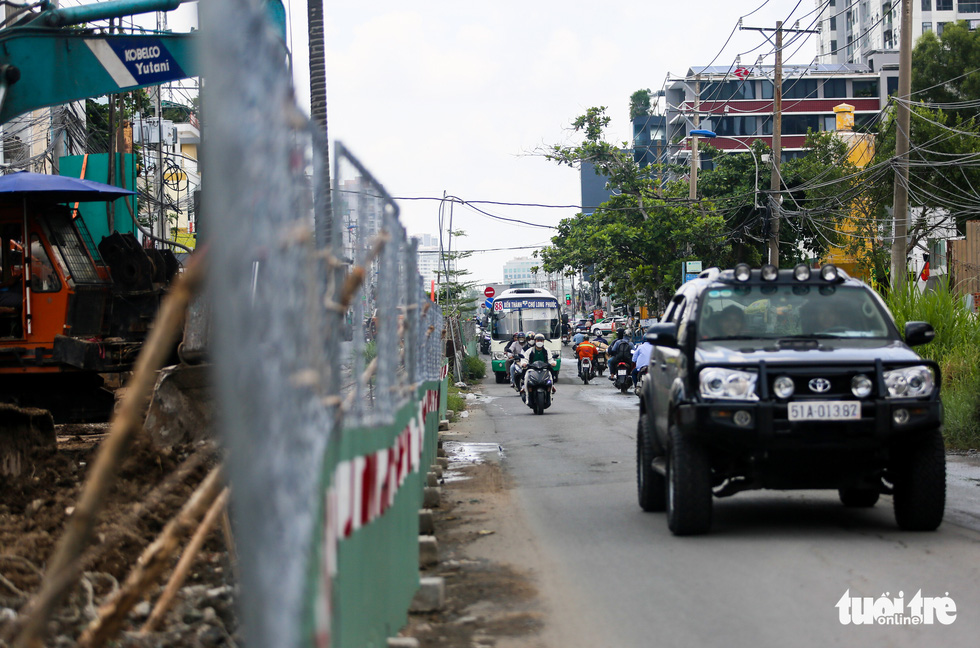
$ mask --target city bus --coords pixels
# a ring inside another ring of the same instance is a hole
[[[492,369],[497,383],[508,383],[505,349],[511,342],[514,333],[542,333],[545,337],[545,347],[558,363],[552,370],[556,381],[561,361],[561,330],[562,316],[560,302],[553,294],[543,289],[531,288],[518,288],[504,291],[493,299],[490,321]]]

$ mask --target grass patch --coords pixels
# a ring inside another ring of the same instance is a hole
[[[451,420],[455,421],[458,417],[458,413],[466,409],[466,400],[461,394],[460,389],[450,382],[448,387],[447,396],[447,409],[452,411],[453,413]]]
[[[942,286],[938,290],[920,293],[911,282],[906,282],[905,290],[893,292],[885,298],[901,332],[908,321],[927,321],[936,329],[935,341],[915,348],[921,356],[935,361],[939,365],[942,376],[942,395],[945,416],[944,431],[947,448],[961,450],[980,448],[980,320],[965,309],[959,296]]]
[[[464,366],[463,370],[466,377],[466,381],[471,383],[481,381],[487,374],[486,362],[478,356],[466,356],[464,359]]]

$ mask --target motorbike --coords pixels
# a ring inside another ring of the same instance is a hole
[[[509,352],[506,352],[507,361],[506,365],[508,374],[510,377],[513,363],[518,363],[518,369],[513,376],[513,381],[512,386],[514,387],[518,394],[522,393],[522,382],[524,370],[521,365],[522,361],[520,357],[516,357]]]
[[[569,342],[570,342],[570,338],[569,334],[566,333],[561,336],[561,339],[563,346],[568,346]]]
[[[632,385],[631,372],[631,363],[623,360],[619,360],[612,369],[615,380],[614,383],[615,388],[620,390],[622,394],[626,394],[628,390]]]
[[[636,382],[634,386],[634,391],[635,395],[639,396],[642,390],[642,386],[647,374],[648,370],[648,366],[645,366],[637,372]]]
[[[527,370],[526,364],[521,363],[514,377],[514,387],[517,393],[523,397],[524,391],[524,381]]]
[[[589,381],[594,378],[592,359],[584,356],[581,360],[581,367],[579,372],[579,376],[583,381],[584,384],[589,384]]]
[[[543,414],[544,410],[550,407],[551,403],[553,383],[549,364],[541,360],[537,360],[529,365],[525,370],[524,381],[526,388],[525,403],[538,415]]]
[[[606,348],[600,348],[596,354],[594,368],[595,375],[602,376],[607,368],[607,353]]]
[[[491,336],[489,331],[482,331],[480,339],[480,353],[486,355],[490,355],[491,343]]]

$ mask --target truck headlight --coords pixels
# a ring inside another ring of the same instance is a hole
[[[757,378],[757,373],[723,368],[708,368],[701,371],[699,375],[700,385],[700,393],[703,398],[738,400],[759,400],[755,391]]]
[[[506,359],[506,357],[505,353],[501,352],[493,352],[492,355],[492,359],[495,360],[502,360]]]
[[[924,365],[905,367],[884,372],[883,376],[888,390],[888,396],[893,398],[930,396],[933,392],[935,387],[935,377],[931,368]]]

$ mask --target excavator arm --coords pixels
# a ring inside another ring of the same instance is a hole
[[[0,31],[0,124],[35,109],[164,83],[198,75],[197,57],[194,50],[195,34],[162,33],[142,35],[109,35],[83,28],[64,29],[71,25],[156,11],[169,11],[190,0],[113,0],[99,3],[61,9],[44,7],[39,13],[30,13],[11,26]],[[265,0],[268,16],[283,37],[285,33],[285,15],[281,0]]]
[[[68,32],[30,29],[14,34],[0,33],[0,123],[6,123],[16,116],[35,109],[158,84],[197,75],[192,34],[168,34],[137,36],[96,35],[78,31]]]

